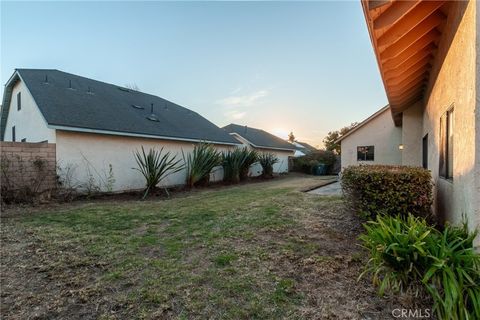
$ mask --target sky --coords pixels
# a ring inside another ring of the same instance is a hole
[[[323,139],[328,132],[364,119],[385,105],[387,101],[359,0],[336,2],[5,2],[1,1],[1,79],[3,86],[16,68],[38,68],[57,69],[117,85],[137,85],[141,91],[160,96],[197,112],[220,127],[232,123],[260,128],[283,137],[292,131],[298,140],[321,146]]]

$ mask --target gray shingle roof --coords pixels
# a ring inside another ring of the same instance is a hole
[[[231,144],[239,144],[236,140],[224,131],[197,113],[159,97],[118,86],[71,74],[56,70],[28,69],[16,69],[20,76],[27,86],[44,117],[50,126],[109,131],[127,135],[132,134],[154,136],[176,139],[192,140],[196,141],[201,140]],[[146,119],[151,113],[151,103],[159,122]],[[2,110],[2,124],[4,119],[4,110]],[[140,107],[144,109],[136,109],[133,105]],[[9,94],[7,89],[4,94]]]
[[[295,146],[274,135],[271,134],[263,130],[235,124],[230,124],[222,128],[231,133],[235,133],[242,137],[249,142],[255,147],[260,147],[274,149],[291,150],[295,150]]]

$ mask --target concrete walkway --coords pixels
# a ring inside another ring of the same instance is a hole
[[[320,187],[316,189],[312,190],[307,193],[311,194],[321,195],[328,196],[340,196],[342,195],[342,191],[341,186],[339,181],[332,183],[325,186]]]

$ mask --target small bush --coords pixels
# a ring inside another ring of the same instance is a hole
[[[252,149],[253,150],[249,150],[245,148],[244,147],[243,151],[245,154],[245,158],[240,170],[240,180],[245,181],[248,177],[250,167],[258,161],[259,156],[258,152]]]
[[[469,233],[465,225],[461,227],[447,226],[442,232],[427,224],[425,219],[409,215],[405,218],[379,215],[375,221],[371,221],[364,225],[366,233],[360,237],[364,247],[370,252],[371,257],[362,276],[366,273],[373,274],[373,283],[379,286],[379,292],[382,296],[386,291],[401,292],[412,292],[417,296],[424,292],[429,293],[434,302],[434,311],[440,319],[480,319],[480,255],[474,251],[473,242],[477,232]]]
[[[221,153],[217,151],[212,144],[204,143],[200,143],[195,146],[193,152],[185,155],[182,150],[183,157],[187,172],[186,185],[191,188],[200,183],[207,184],[210,178],[210,173],[214,167],[221,165],[222,162]]]
[[[322,150],[317,151],[313,152],[304,156],[293,159],[293,171],[299,172],[303,172],[308,174],[312,174],[315,166],[320,164],[324,164],[328,167],[327,171],[330,173],[337,173],[332,171],[334,167],[336,160],[336,155],[332,151]]]
[[[146,183],[146,188],[143,197],[144,200],[149,192],[151,190],[164,179],[171,174],[181,171],[184,167],[179,164],[181,160],[176,160],[176,156],[171,156],[169,152],[162,154],[163,150],[162,147],[159,151],[151,148],[147,154],[142,145],[141,152],[137,151],[134,154],[138,167],[133,169],[137,170],[144,176]]]
[[[396,166],[370,165],[362,165],[358,166],[351,166],[344,169],[342,176],[342,187],[348,203],[356,212],[365,217],[373,217],[378,214],[401,215],[405,216],[409,213],[419,216],[427,218],[431,216],[431,206],[433,202],[432,189],[433,186],[431,176],[429,171],[425,169],[416,167]]]
[[[245,160],[246,153],[241,150],[243,149],[236,149],[232,150],[226,151],[222,153],[222,164],[224,171],[224,181],[232,183],[238,183],[240,180],[240,173],[243,163]]]
[[[273,165],[277,163],[278,163],[279,159],[272,153],[263,153],[259,156],[258,160],[260,164],[262,167],[262,177],[267,178],[272,178],[273,176]]]

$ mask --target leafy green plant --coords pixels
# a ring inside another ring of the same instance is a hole
[[[184,162],[186,166],[187,171],[187,175],[186,182],[187,186],[191,188],[199,183],[203,183],[205,184],[209,182],[210,173],[214,167],[221,165],[221,159],[222,161],[221,153],[217,151],[213,145],[203,142],[195,145],[193,152],[186,155],[182,151]]]
[[[224,181],[234,183],[238,183],[240,180],[240,172],[246,157],[246,153],[241,149],[235,149],[233,150],[229,150],[222,153],[222,163],[224,171]]]
[[[395,217],[378,215],[375,221],[370,221],[364,225],[366,233],[360,237],[364,247],[369,250],[371,258],[360,277],[367,273],[372,273],[373,283],[379,287],[379,294],[383,295],[387,290],[395,292],[412,292],[416,295],[427,292],[433,299],[435,312],[440,319],[480,319],[480,255],[474,251],[473,242],[477,232],[469,233],[465,225],[461,227],[447,226],[442,232],[427,224],[425,219],[409,215],[405,218],[399,216]]]
[[[170,152],[163,153],[163,147],[159,150],[151,149],[146,153],[142,145],[140,153],[138,150],[134,152],[135,159],[137,163],[138,167],[132,169],[138,170],[144,177],[146,181],[146,189],[142,199],[145,199],[150,191],[156,187],[156,185],[168,176],[179,171],[183,170],[184,166],[179,164],[181,160],[176,160],[176,156],[171,156]]]
[[[252,149],[253,150],[247,150],[249,149],[245,148],[241,151],[245,153],[245,158],[240,170],[240,180],[245,181],[248,177],[250,167],[258,161],[259,155],[257,151]]]
[[[258,160],[258,161],[262,167],[263,171],[261,176],[265,178],[269,178],[273,177],[273,165],[277,163],[278,163],[279,159],[272,153],[263,153],[259,155]]]
[[[343,170],[341,183],[346,199],[346,203],[350,205],[354,211],[358,212],[361,216],[374,218],[378,214],[401,215],[406,216],[410,213],[414,215],[429,218],[431,217],[431,206],[433,202],[433,195],[432,190],[433,186],[430,172],[423,168],[403,166],[371,165],[361,165],[359,166],[349,166]]]

